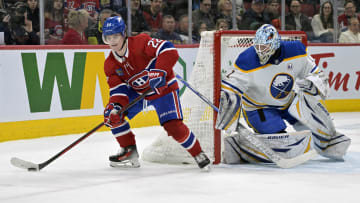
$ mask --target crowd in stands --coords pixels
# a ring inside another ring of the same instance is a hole
[[[188,7],[188,0],[131,0],[131,14],[128,15],[127,0],[45,0],[44,5],[44,28],[45,44],[104,44],[102,37],[102,25],[109,16],[119,15],[127,22],[127,18],[131,15],[131,25],[127,27],[131,29],[131,35],[137,35],[141,33],[146,33],[154,37],[168,40],[176,44],[199,43],[202,30],[226,30],[230,29],[245,30],[255,30],[265,23],[269,23],[281,30],[281,0],[192,0],[192,38],[189,40],[188,29],[189,24]],[[341,0],[337,1],[327,0],[286,0],[285,30],[301,30],[306,32],[309,41],[323,43],[334,42],[334,32],[335,26],[334,19],[337,19],[338,29],[336,38],[342,43],[360,43],[359,23],[360,19],[358,12],[360,8],[360,0]],[[40,44],[40,14],[38,0],[0,0],[0,37],[4,44],[11,45],[33,45]],[[233,6],[235,6],[235,18],[233,18]],[[334,13],[339,16],[334,18]]]

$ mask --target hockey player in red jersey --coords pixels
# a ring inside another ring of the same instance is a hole
[[[120,145],[120,150],[118,154],[109,157],[110,165],[114,167],[139,167],[138,156],[136,145],[135,136],[131,130],[129,123],[123,118],[126,116],[130,119],[143,110],[144,106],[149,105],[153,106],[157,113],[160,123],[168,133],[172,137],[188,151],[195,160],[200,168],[209,167],[210,161],[207,156],[202,150],[199,142],[194,135],[182,121],[183,117],[179,96],[179,88],[173,70],[173,68],[179,57],[176,48],[168,41],[152,38],[146,34],[142,34],[132,37],[127,37],[125,23],[121,17],[116,16],[107,19],[104,24],[103,29],[103,40],[112,50],[106,60],[104,67],[107,80],[110,90],[110,97],[109,102],[104,111],[104,122],[111,130],[116,139]],[[150,89],[153,90],[141,101],[127,111],[126,115],[117,113],[125,106],[136,97]]]

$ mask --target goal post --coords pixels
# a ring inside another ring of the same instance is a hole
[[[238,55],[247,48],[252,45],[255,31],[233,31],[227,30],[225,31],[210,31],[202,32],[198,51],[192,72],[188,82],[199,92],[213,102],[215,106],[219,106],[221,83],[222,76],[228,69],[232,67]],[[184,118],[186,124],[199,140],[204,152],[210,157],[214,164],[221,163],[222,143],[224,133],[214,128],[217,114],[213,109],[190,90],[186,88],[183,95],[180,97]],[[152,144],[146,147],[142,154],[142,159],[146,161],[164,163],[180,164],[195,163],[193,158],[174,140],[164,132],[156,138]],[[299,31],[279,31],[282,40],[299,40],[307,47],[307,40],[305,32]]]

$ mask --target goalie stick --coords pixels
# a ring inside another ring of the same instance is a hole
[[[29,171],[39,171],[45,167],[64,154],[72,148],[88,137],[100,128],[106,123],[103,122],[99,124],[94,128],[79,138],[71,144],[61,151],[49,159],[39,164],[37,164],[27,161],[14,157],[12,157],[10,161],[13,166],[20,168],[26,169]],[[120,110],[119,113],[122,113],[126,111],[133,106],[138,102],[143,99],[144,99],[147,94],[152,91],[151,87],[150,89],[130,102],[130,103]]]
[[[293,158],[284,158],[279,155],[273,150],[265,144],[259,139],[255,136],[254,137],[252,132],[251,132],[244,126],[239,122],[238,124],[238,128],[246,129],[248,133],[242,133],[241,136],[253,144],[260,149],[262,153],[263,153],[280,168],[291,168],[301,164],[315,157],[317,154],[316,150],[313,149],[303,154]],[[188,82],[183,79],[180,75],[176,74],[176,77],[187,87],[194,93],[200,97],[204,102],[211,106],[214,110],[218,112],[219,111],[217,107],[207,98],[199,92],[192,87]]]

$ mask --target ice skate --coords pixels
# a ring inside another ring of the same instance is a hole
[[[210,160],[204,152],[201,152],[196,156],[194,158],[200,169],[202,169],[208,171],[210,170],[210,162],[211,164]]]
[[[138,160],[139,156],[137,150],[136,145],[131,145],[120,149],[118,154],[110,156],[109,158],[111,167],[122,168],[136,168],[140,167],[140,164]]]

